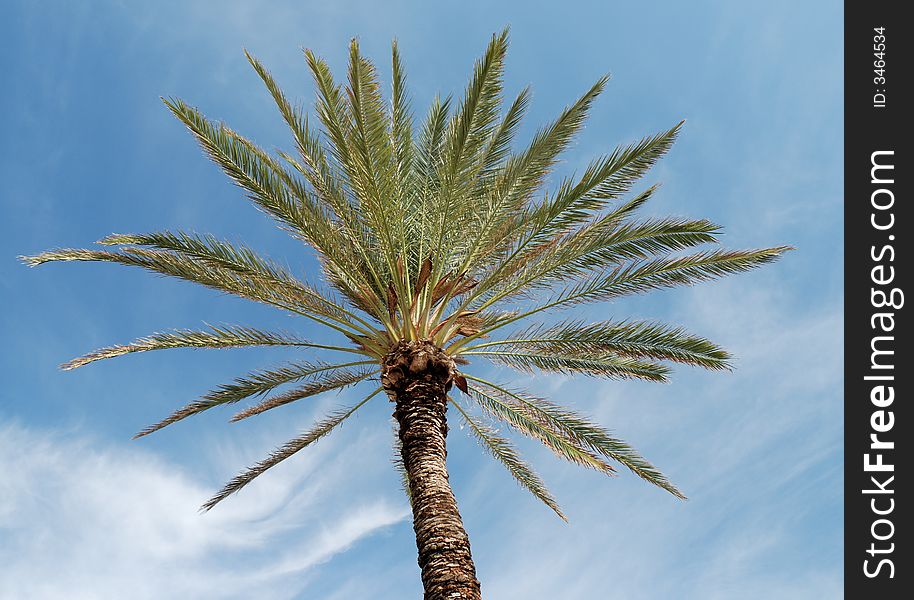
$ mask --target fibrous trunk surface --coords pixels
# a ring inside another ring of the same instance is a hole
[[[385,358],[381,378],[382,384],[395,406],[394,417],[399,425],[402,458],[408,477],[418,554],[426,600],[480,599],[480,589],[471,555],[469,542],[449,483],[446,465],[446,411],[447,397],[455,372],[454,361],[430,341],[402,341]]]

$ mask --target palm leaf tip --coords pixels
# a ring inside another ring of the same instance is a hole
[[[571,410],[542,399],[506,389],[500,385],[474,377],[469,377],[487,389],[470,388],[477,403],[487,412],[510,425],[518,431],[543,443],[557,455],[570,461],[591,468],[612,476],[616,471],[602,460],[606,458],[615,461],[626,467],[637,476],[683,500],[687,497],[658,469],[627,443],[615,437],[603,428]]]
[[[115,234],[110,234],[99,240],[96,243],[100,245],[104,245],[108,246],[113,245],[125,245],[138,243],[137,242],[139,236],[128,234],[123,234],[113,233]]]
[[[471,394],[476,402],[485,412],[509,425],[518,432],[542,443],[558,456],[578,465],[587,467],[609,476],[615,476],[615,469],[583,443],[580,435],[573,427],[569,427],[562,415],[557,416],[539,406],[529,398],[525,398],[502,387],[469,375],[472,380],[481,383],[490,389],[484,391],[478,387],[470,387]]]
[[[46,261],[41,259],[41,254],[37,255],[21,255],[17,256],[17,260],[25,264],[26,266],[33,267],[37,266],[41,264]]]
[[[50,262],[84,260],[82,250],[67,248],[48,250],[35,255],[21,255],[16,258],[29,267],[35,267]]]
[[[200,512],[208,512],[220,502],[249,484],[254,479],[276,465],[308,446],[316,442],[328,434],[381,391],[380,387],[361,401],[349,408],[339,409],[330,413],[323,419],[314,424],[310,430],[295,438],[275,450],[267,457],[233,478],[215,495],[201,506]]]
[[[532,470],[521,457],[512,444],[506,439],[497,435],[496,431],[473,418],[462,406],[449,396],[450,401],[460,413],[464,421],[479,444],[494,458],[503,464],[519,484],[530,492],[558,515],[563,521],[568,522],[567,518],[563,513],[554,498],[537,473]]]
[[[217,349],[264,346],[316,347],[317,346],[295,335],[278,332],[271,332],[243,326],[226,325],[222,326],[211,326],[209,331],[181,329],[163,333],[155,333],[126,344],[107,346],[71,360],[61,365],[62,370],[71,370],[96,361],[121,356],[127,354],[157,350],[184,348],[199,348]]]

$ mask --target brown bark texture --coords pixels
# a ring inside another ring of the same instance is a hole
[[[381,381],[389,397],[395,404],[394,417],[398,423],[402,458],[408,477],[419,563],[426,600],[481,599],[480,585],[477,579],[469,543],[448,478],[446,463],[446,415],[447,395],[456,372],[453,360],[430,341],[401,341],[386,357],[382,368]]]

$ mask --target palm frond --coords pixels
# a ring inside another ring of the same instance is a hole
[[[406,88],[406,77],[399,51],[398,43],[394,41],[392,45],[391,54],[392,81],[391,98],[390,136],[395,158],[395,191],[400,197],[398,201],[405,205],[409,203],[412,208],[416,199],[412,197],[416,183],[414,167],[415,153],[415,143],[413,137],[413,118],[410,100]]]
[[[496,128],[492,132],[484,150],[481,154],[476,172],[480,180],[480,185],[484,185],[489,182],[499,168],[510,155],[511,144],[518,130],[529,105],[531,97],[531,91],[529,87],[521,90],[516,97]]]
[[[466,203],[473,208],[471,223],[456,219],[452,224],[452,238],[441,238],[442,244],[451,249],[449,254],[460,257],[461,263],[454,272],[465,273],[470,269],[479,270],[484,266],[487,257],[497,257],[510,249],[511,244],[526,232],[524,205],[536,189],[540,187],[559,156],[568,146],[582,126],[593,103],[605,87],[609,77],[602,77],[573,104],[565,109],[555,121],[535,134],[533,139],[524,151],[509,158],[499,174],[495,175],[490,190],[479,210],[471,198]],[[453,315],[458,314],[489,287],[485,285],[474,290]],[[497,280],[499,268],[486,274],[486,281],[491,282]],[[435,314],[436,319],[443,313],[450,298],[446,298]],[[511,254],[511,259],[519,252],[519,248]],[[474,232],[467,240],[466,231]]]
[[[560,242],[555,236],[563,234],[569,227],[582,223],[592,216],[610,200],[619,197],[661,157],[667,152],[674,142],[682,123],[671,129],[628,146],[618,148],[610,155],[592,162],[578,181],[565,179],[554,196],[515,217],[515,228],[508,227],[492,247],[499,247],[505,240],[517,238],[517,242],[506,258],[492,267],[475,292],[473,298],[479,297],[501,283],[503,278],[542,253],[543,249],[549,247],[566,249],[570,244]],[[605,79],[579,100],[581,121],[590,105],[581,101],[587,99],[591,102],[602,89]],[[597,229],[606,231],[606,224],[618,224],[615,214],[602,219],[603,227]],[[653,190],[649,190],[646,196],[639,199],[641,204]]]
[[[676,251],[715,242],[721,228],[710,221],[675,218],[664,218],[624,223],[609,215],[570,233],[547,242],[526,253],[512,265],[506,265],[497,283],[489,282],[488,298],[479,307],[484,308],[520,294],[529,294],[537,290],[621,265],[628,261],[646,259],[650,257],[667,255]]]
[[[265,152],[254,144],[223,125],[212,123],[197,110],[178,99],[166,99],[166,103],[176,117],[183,122],[198,140],[205,151],[238,185],[248,192],[249,198],[261,209],[279,221],[284,228],[316,249],[329,279],[351,298],[364,282],[371,265],[366,263],[353,243],[353,238],[346,239],[332,214],[293,176]]]
[[[264,472],[308,446],[316,442],[329,433],[381,391],[380,387],[367,397],[350,408],[337,410],[331,413],[325,418],[318,422],[309,430],[278,448],[266,458],[238,475],[227,483],[222,489],[201,507],[201,511],[209,511],[220,502],[232,494],[238,491]]]
[[[639,477],[669,492],[680,499],[686,498],[661,472],[626,443],[614,437],[604,429],[570,410],[540,398],[533,397],[522,392],[508,390],[502,386],[474,377],[467,377],[488,388],[491,393],[483,394],[484,399],[489,402],[496,398],[503,405],[514,406],[516,410],[527,413],[530,418],[555,431],[582,449],[616,461],[625,466]],[[477,388],[477,395],[482,393]]]
[[[655,322],[639,321],[605,321],[587,324],[581,321],[566,321],[553,326],[536,325],[511,335],[506,339],[469,346],[463,354],[471,354],[490,348],[504,349],[510,352],[557,353],[584,358],[602,355],[606,353],[627,357],[672,361],[715,370],[728,369],[730,355],[721,347],[705,339],[688,333],[682,328]]]
[[[719,226],[705,219],[692,219],[668,217],[626,223],[613,222],[612,218],[600,220],[571,234],[559,244],[566,249],[559,258],[558,270],[554,265],[545,273],[553,279],[572,275],[577,276],[584,272],[615,265],[627,260],[642,259],[652,256],[666,254],[705,244],[716,243],[721,230]]]
[[[296,382],[328,371],[377,364],[377,360],[364,360],[346,363],[332,364],[321,362],[311,362],[297,361],[278,367],[265,370],[256,371],[235,379],[230,383],[221,385],[205,395],[201,399],[218,404],[233,403],[252,397],[262,396],[280,386]]]
[[[506,439],[497,435],[493,429],[477,421],[454,400],[449,398],[452,404],[457,408],[473,435],[482,447],[493,457],[503,464],[519,484],[554,511],[562,520],[567,521],[556,501],[541,479],[520,456],[512,444]]]
[[[445,155],[447,158],[442,175],[453,201],[459,198],[459,191],[466,188],[470,180],[463,177],[474,172],[472,167],[476,157],[492,134],[496,122],[502,94],[504,64],[508,43],[508,30],[504,29],[499,35],[493,35],[483,56],[476,62],[471,80],[467,87],[463,99],[457,108],[447,130]],[[447,213],[448,205],[443,212]]]
[[[443,158],[445,134],[450,112],[451,99],[435,95],[418,133],[414,166],[417,181],[415,195],[413,201],[415,218],[409,220],[405,225],[408,229],[410,239],[418,240],[416,244],[411,244],[409,249],[411,262],[423,261],[433,250],[431,237],[426,234],[431,230],[434,220],[430,213],[430,207],[434,205],[435,199],[441,188],[440,174],[443,167]]]
[[[392,187],[394,183],[395,159],[388,128],[389,120],[386,113],[375,66],[361,55],[357,39],[350,42],[349,79],[346,95],[348,102],[348,114],[352,124],[348,138],[350,157],[354,164],[349,176],[358,192],[361,213],[375,233],[379,236],[381,253],[386,260],[387,272],[394,276],[395,251],[404,248],[397,226],[405,220],[405,211],[400,197]],[[399,284],[395,276],[392,283],[399,288]]]
[[[564,374],[579,374],[618,379],[640,379],[652,381],[664,382],[669,371],[665,365],[631,358],[607,351],[599,352],[583,353],[559,347],[554,348],[544,347],[523,348],[489,349],[461,352],[460,356],[481,356],[497,363],[509,366],[523,372],[532,374],[539,370]]]
[[[340,87],[335,81],[327,63],[309,50],[305,50],[306,60],[317,89],[317,101],[315,107],[319,118],[330,142],[329,148],[331,155],[347,174],[351,174],[354,170],[350,149],[349,137],[351,134],[352,124],[345,105],[344,95]]]
[[[302,198],[294,198],[279,175],[264,162],[262,155],[252,151],[252,145],[246,143],[236,134],[223,125],[212,123],[199,111],[179,99],[162,99],[172,113],[188,128],[212,160],[221,167],[233,181],[248,193],[257,206],[276,219],[295,234],[313,242],[312,227],[317,224],[313,216],[308,214],[307,207]]]
[[[246,57],[262,80],[276,103],[280,113],[292,132],[302,163],[288,157],[286,159],[308,180],[321,200],[332,209],[336,218],[350,229],[350,233],[361,228],[357,227],[358,215],[346,198],[340,181],[333,169],[318,136],[309,126],[307,118],[298,107],[292,105],[267,69],[253,56],[245,50]]]
[[[665,257],[652,260],[635,262],[613,270],[608,274],[591,278],[564,290],[534,307],[503,320],[473,335],[452,344],[448,350],[455,352],[472,341],[514,322],[553,308],[561,308],[655,290],[692,284],[746,271],[774,261],[792,248],[787,245],[765,249],[740,251],[714,250],[677,257]]]
[[[614,475],[615,469],[595,454],[562,431],[534,415],[525,405],[516,403],[513,397],[493,388],[486,382],[466,374],[467,379],[481,383],[489,389],[484,389],[479,386],[468,386],[468,391],[476,403],[490,415],[508,424],[518,432],[542,443],[559,457],[581,466],[593,469],[607,475]]]
[[[471,242],[464,261],[464,268],[488,256],[497,255],[499,251],[526,234],[531,215],[524,214],[524,205],[540,186],[560,155],[569,145],[582,126],[593,103],[605,87],[609,77],[602,77],[573,104],[565,109],[553,123],[537,132],[525,150],[510,157],[492,185],[492,190],[483,213],[473,227],[479,231]],[[520,246],[512,255],[520,251]]]
[[[130,245],[150,247],[159,250],[173,252],[191,259],[196,259],[216,269],[227,269],[247,278],[260,279],[289,298],[295,298],[298,305],[308,311],[354,329],[365,335],[372,335],[375,331],[370,324],[343,306],[342,302],[333,298],[326,292],[315,288],[296,278],[285,269],[258,254],[246,246],[237,246],[208,235],[201,235],[182,232],[173,233],[166,231],[146,234],[115,234],[98,241],[104,245]]]
[[[497,35],[493,35],[484,54],[475,64],[473,74],[462,99],[448,122],[439,133],[436,120],[445,115],[440,110],[430,115],[431,131],[427,131],[435,145],[432,150],[437,169],[428,179],[420,205],[423,214],[418,218],[419,237],[425,241],[419,245],[421,251],[426,243],[435,255],[431,281],[438,281],[450,270],[457,266],[465,245],[461,233],[473,221],[476,207],[470,199],[472,190],[476,188],[479,159],[497,126],[503,86],[504,61],[507,50],[508,32],[507,28]],[[418,313],[426,316],[430,309],[427,291],[420,299]],[[420,163],[420,168],[432,165]],[[462,274],[463,269],[458,269],[456,274]]]
[[[597,210],[605,206],[607,201],[619,197],[627,192],[633,183],[638,179],[670,149],[675,140],[683,122],[681,122],[669,130],[643,139],[634,144],[617,148],[609,156],[592,161],[578,182],[567,179],[560,185],[559,190],[551,199],[536,206],[525,219],[529,224],[522,246],[543,241],[573,225],[584,222]]]
[[[376,208],[378,193],[366,178],[371,176],[361,172],[362,166],[355,146],[356,124],[342,89],[335,81],[327,63],[306,49],[306,59],[318,91],[316,110],[329,142],[329,155],[337,164],[350,193],[353,207],[366,222],[374,221],[375,228],[365,227],[371,239],[360,238],[356,246],[370,278],[363,286],[366,292],[370,292],[378,308],[384,307],[384,294],[389,284],[393,266],[390,261],[390,235],[385,235],[381,241],[382,233],[377,228],[377,219],[365,214]],[[343,280],[346,275],[345,271],[334,272],[334,277]],[[384,322],[384,315],[382,309],[376,317]],[[350,290],[346,294],[358,296],[358,290]]]
[[[259,414],[271,409],[332,390],[339,390],[362,381],[379,372],[375,369],[367,369],[343,371],[336,371],[324,375],[304,385],[269,398],[234,415],[230,421],[235,422]]]
[[[331,162],[318,136],[309,126],[307,117],[303,115],[300,109],[291,104],[266,68],[255,58],[246,52],[248,59],[273,97],[283,118],[292,131],[301,160],[300,162],[282,152],[278,153],[300,173],[304,176],[313,189],[317,198],[332,211],[335,223],[340,226],[346,244],[339,244],[338,253],[348,254],[347,261],[354,271],[347,270],[343,261],[324,261],[323,267],[330,283],[342,291],[358,306],[373,316],[378,316],[379,303],[370,301],[370,296],[358,291],[364,288],[378,290],[381,280],[378,274],[383,270],[374,253],[368,250],[377,244],[372,230],[366,225],[362,216],[347,196],[346,185],[338,171]]]
[[[586,447],[602,456],[616,461],[625,466],[639,477],[669,492],[680,499],[687,498],[661,472],[624,441],[614,437],[604,429],[570,410],[541,399],[527,398],[528,403],[536,406],[539,412]]]
[[[756,250],[711,250],[678,257],[662,258],[634,263],[614,270],[607,275],[586,281],[560,294],[546,305],[565,306],[615,298],[622,296],[716,279],[731,274],[743,272],[774,261],[791,247],[783,246]]]
[[[48,251],[32,256],[20,257],[26,264],[33,266],[56,261],[79,261],[108,262],[143,268],[153,272],[200,284],[216,290],[272,305],[293,312],[304,314],[297,306],[296,300],[286,295],[283,288],[267,284],[259,277],[251,277],[233,270],[213,266],[175,253],[141,248],[126,248],[119,252],[90,250],[86,249],[59,249]]]
[[[186,405],[175,411],[165,418],[147,427],[135,434],[134,439],[149,435],[179,421],[218,406],[233,404],[250,397],[263,395],[280,386],[307,378],[319,378],[305,386],[311,393],[302,395],[287,402],[347,385],[347,375],[352,372],[343,370],[352,366],[368,364],[374,361],[359,361],[359,362],[329,365],[325,364],[297,363],[271,370],[256,372],[246,377],[236,379],[233,383],[221,386],[197,400]],[[331,384],[343,381],[341,385],[335,386]],[[326,375],[329,370],[331,375]]]
[[[156,333],[136,340],[128,344],[107,346],[71,360],[61,365],[64,370],[74,369],[96,361],[138,352],[179,348],[208,348],[212,349],[260,346],[283,346],[321,348],[349,352],[354,352],[352,348],[339,347],[315,344],[295,335],[287,333],[262,331],[251,327],[228,325],[226,326],[211,326],[210,331],[199,331],[183,329],[165,333]]]

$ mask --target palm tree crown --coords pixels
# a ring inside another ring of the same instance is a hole
[[[221,386],[137,434],[142,436],[213,407],[256,400],[231,419],[235,421],[324,392],[378,378],[395,347],[405,342],[430,344],[459,366],[449,380],[462,392],[448,397],[474,437],[525,487],[561,516],[554,498],[509,442],[476,416],[469,404],[544,444],[563,459],[612,475],[611,461],[679,497],[683,494],[637,452],[593,422],[571,410],[502,383],[491,382],[468,372],[470,361],[479,357],[526,372],[540,371],[665,381],[672,361],[716,370],[728,368],[728,353],[710,341],[665,324],[635,320],[539,322],[542,313],[722,277],[772,261],[788,248],[734,251],[715,248],[721,228],[705,219],[637,218],[637,209],[650,199],[657,186],[633,192],[634,183],[672,146],[682,123],[592,160],[581,174],[562,179],[554,189],[544,190],[546,179],[579,130],[608,78],[601,78],[517,152],[511,144],[531,98],[526,88],[503,107],[503,74],[508,32],[495,35],[476,65],[462,100],[436,99],[421,122],[415,124],[396,42],[392,52],[392,89],[389,103],[383,98],[375,66],[351,42],[347,83],[336,83],[326,63],[307,50],[306,58],[316,86],[318,128],[284,95],[268,71],[249,53],[247,58],[262,79],[294,137],[296,152],[271,154],[177,98],[164,103],[193,134],[210,157],[282,228],[311,247],[319,258],[326,289],[307,282],[249,249],[205,235],[169,232],[110,236],[98,242],[110,249],[58,249],[23,258],[30,266],[52,261],[104,261],[139,267],[274,306],[340,333],[339,345],[317,344],[295,334],[237,326],[158,333],[124,345],[106,347],[64,364],[65,370],[128,353],[172,348],[299,347],[352,355],[348,360],[296,362],[249,374]],[[382,390],[391,391],[390,374],[372,393],[353,406],[334,412],[231,481],[203,507],[210,508],[276,464],[323,437]]]

